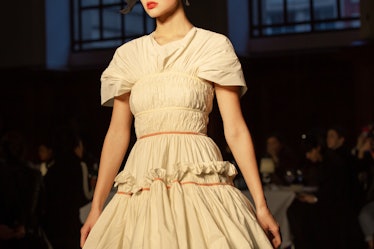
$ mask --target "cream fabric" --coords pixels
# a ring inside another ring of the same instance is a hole
[[[208,116],[212,109],[214,94],[214,83],[225,85],[240,85],[243,93],[247,90],[240,64],[229,41],[225,36],[198,28],[192,28],[183,39],[161,46],[150,35],[131,41],[117,49],[112,61],[102,76],[102,104],[111,106],[114,97],[130,91],[130,108],[135,117],[135,130],[138,138],[160,132],[166,133],[138,139],[130,153],[123,171],[118,174],[115,180],[115,186],[119,189],[104,210],[89,236],[84,249],[227,249],[272,248],[264,232],[257,222],[251,203],[240,191],[231,185],[237,172],[231,163],[223,161],[218,147],[208,136],[189,134],[171,134],[166,132],[192,132],[202,134],[207,133]]]

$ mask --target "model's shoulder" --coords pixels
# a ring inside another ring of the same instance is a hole
[[[201,28],[196,28],[197,30],[197,34],[201,37],[203,37],[207,39],[213,39],[219,41],[227,41],[228,39],[228,37],[226,35],[213,31]]]
[[[198,28],[197,30],[197,34],[196,39],[200,44],[202,46],[206,46],[207,50],[208,48],[215,49],[227,49],[228,47],[232,47],[231,41],[229,39],[226,35],[216,32],[209,30]]]
[[[146,45],[146,44],[149,40],[149,35],[143,35],[143,36],[136,38],[133,39],[123,44],[117,48],[118,51],[122,51],[133,50],[133,49],[142,47]]]

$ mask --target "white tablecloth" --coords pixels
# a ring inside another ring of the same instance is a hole
[[[292,235],[290,231],[289,224],[287,216],[287,209],[291,204],[295,197],[295,192],[289,189],[266,189],[265,187],[264,192],[268,206],[274,217],[277,221],[279,223],[280,229],[282,236],[282,241],[281,248],[286,248],[292,245]],[[252,198],[249,191],[242,191],[249,199],[249,200],[253,202]]]

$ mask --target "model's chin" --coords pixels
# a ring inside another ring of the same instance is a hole
[[[145,9],[145,11],[150,18],[157,18],[158,17],[158,13],[157,15],[156,11],[152,10],[149,10]]]

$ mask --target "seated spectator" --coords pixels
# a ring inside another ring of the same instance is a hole
[[[42,177],[39,171],[32,169],[29,162],[25,158],[26,147],[25,142],[21,133],[17,131],[9,131],[1,138],[1,148],[3,159],[0,163],[0,248],[5,249],[12,249],[19,248],[21,249],[46,248],[48,244],[43,232],[40,228],[41,203]]]
[[[327,130],[326,139],[326,145],[328,149],[338,152],[338,153],[343,156],[347,156],[351,155],[346,144],[346,132],[344,128],[338,125],[334,125],[336,126],[332,126]]]
[[[373,249],[374,247],[374,200],[370,200],[372,201],[367,202],[362,208],[359,214],[359,221],[360,225],[365,237],[365,240],[367,244],[369,249]]]
[[[87,154],[84,147],[83,143],[84,142],[80,139],[77,146],[74,148],[74,152],[76,156],[80,159],[80,163],[82,171],[82,182],[83,192],[88,202],[92,199],[95,185],[96,185],[96,174],[92,172],[94,172],[94,166],[90,164],[92,164],[92,162],[88,163],[88,157],[85,155]]]
[[[357,166],[359,170],[359,180],[361,181],[362,199],[362,207],[359,214],[359,220],[361,228],[365,236],[365,240],[368,245],[370,249],[374,248],[374,183],[373,178],[374,180],[374,127],[370,127],[372,128],[368,130],[363,130],[363,133],[360,134],[356,148]]]
[[[294,236],[294,243],[296,248],[311,248],[328,249],[359,248],[359,239],[361,234],[357,234],[358,223],[356,221],[356,217],[351,208],[351,201],[347,193],[349,184],[347,180],[345,169],[345,161],[335,155],[332,150],[326,149],[314,137],[309,137],[304,140],[305,156],[311,165],[307,167],[314,167],[315,172],[312,180],[317,182],[318,190],[313,193],[300,193],[289,208],[287,214],[289,219],[291,231]]]
[[[360,206],[359,193],[359,183],[357,178],[356,167],[356,163],[355,159],[352,155],[349,148],[346,143],[346,130],[341,126],[338,125],[330,127],[327,131],[326,138],[326,144],[331,158],[339,163],[342,167],[341,169],[344,174],[346,184],[345,187],[346,187],[345,192],[353,205],[352,208],[357,210]]]
[[[38,159],[40,160],[39,165],[39,169],[41,172],[42,176],[45,176],[47,173],[49,168],[53,166],[54,162],[54,154],[52,146],[53,145],[47,142],[42,142],[38,147]]]
[[[275,184],[284,185],[291,184],[293,180],[288,178],[287,174],[291,174],[295,178],[296,171],[299,166],[300,161],[296,153],[287,146],[282,138],[279,134],[274,133],[268,136],[266,140],[266,153],[265,157],[270,157],[273,161],[275,166],[275,170],[274,174],[272,174],[271,178],[271,182]]]
[[[84,192],[83,183],[83,178],[81,160],[78,156],[77,150],[80,146],[81,140],[77,133],[68,127],[63,127],[56,129],[57,133],[54,140],[54,158],[55,164],[49,170],[44,178],[46,193],[46,210],[43,225],[50,241],[54,249],[80,249],[80,233],[81,223],[78,210],[88,202]]]
[[[372,174],[374,147],[373,149],[374,137],[374,126],[369,125],[364,127],[358,137],[356,147],[352,151],[352,153],[356,159],[355,164],[355,168],[356,176],[359,182],[361,194],[361,204],[364,205],[367,201],[367,196],[370,186],[372,186],[374,180]]]

